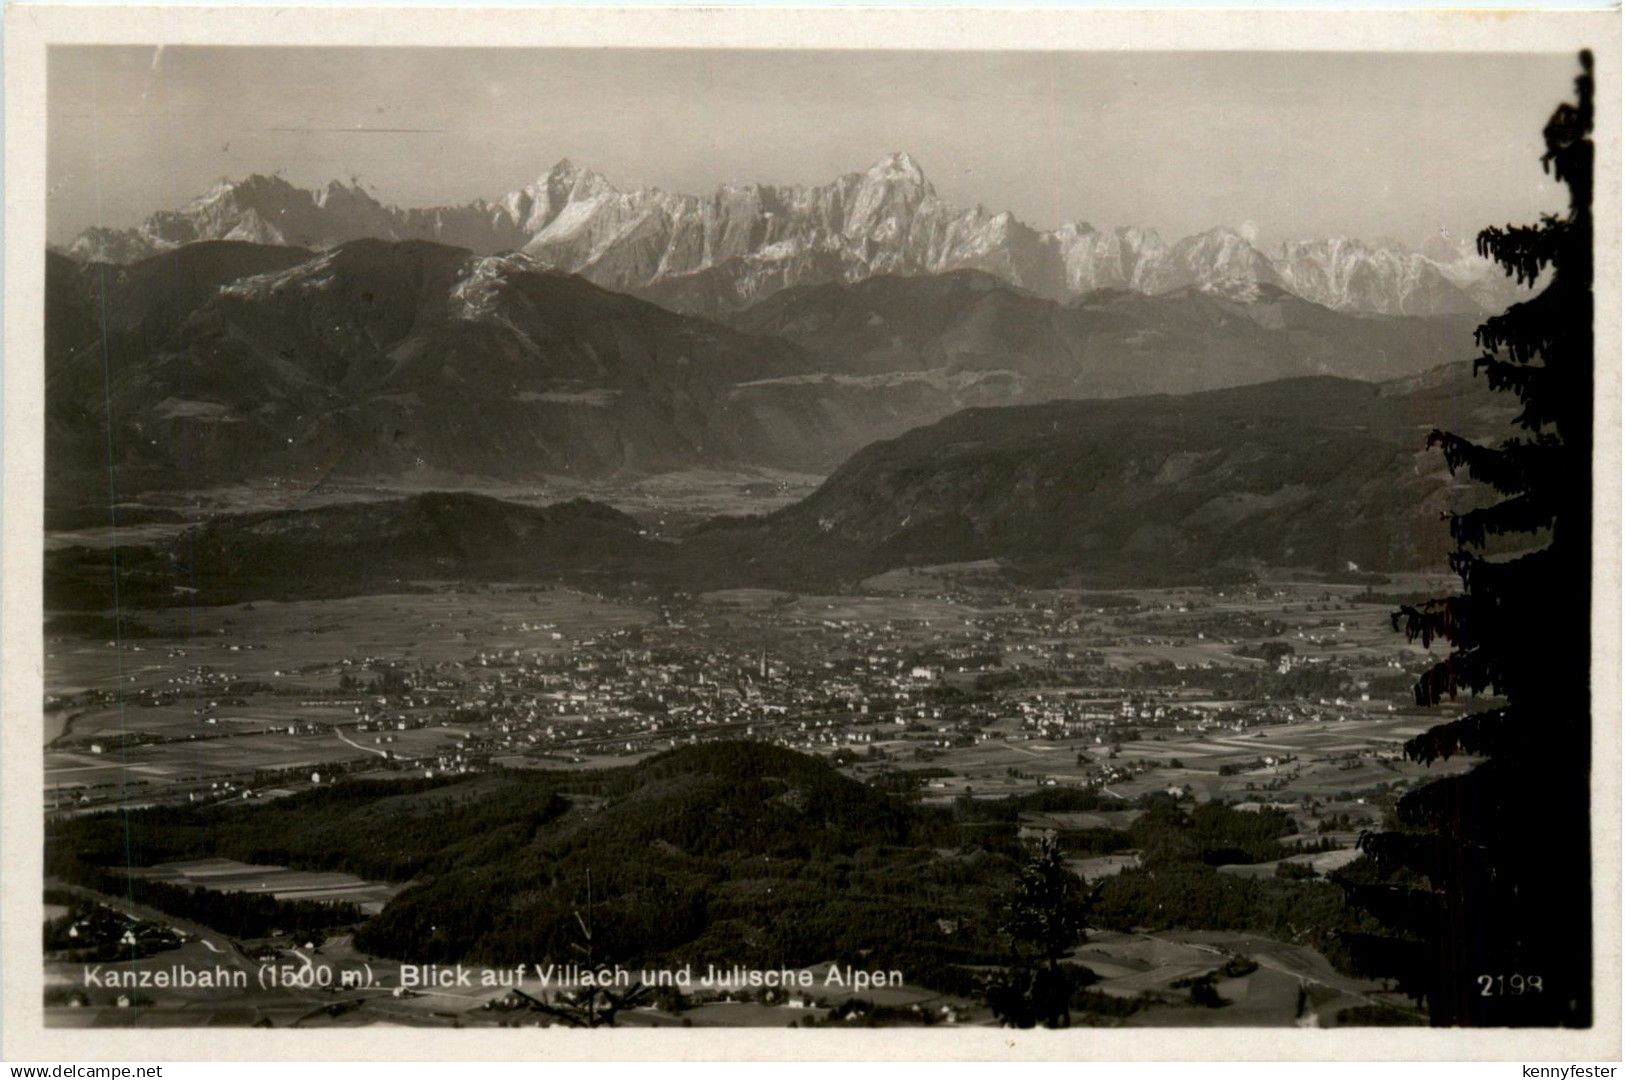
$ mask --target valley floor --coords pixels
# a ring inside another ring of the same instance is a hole
[[[1428,658],[1387,627],[1395,595],[1437,589],[1436,579],[1344,586],[1285,570],[1255,584],[1103,593],[1015,586],[986,563],[883,574],[852,594],[815,596],[751,588],[684,597],[597,593],[561,587],[420,582],[407,594],[133,612],[140,636],[48,636],[44,799],[52,819],[137,806],[263,804],[350,778],[472,776],[498,769],[588,770],[636,762],[670,748],[727,739],[761,740],[821,757],[852,777],[940,807],[1054,791],[1093,792],[1117,809],[1022,812],[1022,834],[1073,837],[1128,829],[1149,793],[1286,812],[1294,824],[1287,857],[1221,868],[1223,874],[1274,880],[1287,862],[1311,878],[1349,862],[1357,835],[1425,772],[1404,760],[1400,744],[1439,719],[1409,705],[1409,682]],[[311,952],[284,942],[247,942],[103,897],[126,914],[184,933],[187,941],[132,965],[215,965],[224,956],[256,973],[247,993],[162,991],[145,1008],[121,1009],[107,993],[69,998],[83,966],[52,961],[53,1024],[504,1024],[536,1021],[528,1012],[486,1007],[505,987],[397,995],[399,964],[360,954],[342,933]],[[1090,990],[1138,1004],[1124,1016],[1093,1016],[1095,1022],[1158,1025],[1335,1025],[1352,1016],[1415,1017],[1380,985],[1339,974],[1315,948],[1262,935],[1191,927],[1147,933],[1096,932],[1074,957],[1099,977]],[[143,869],[157,880],[290,898],[363,899],[375,913],[401,885],[218,861]],[[705,1002],[678,1014],[657,1009],[627,1013],[625,1023],[784,1024],[825,1019],[837,999],[820,992],[799,1001]],[[873,999],[890,1022],[990,1023],[978,1002],[913,986]],[[328,964],[337,988],[261,987],[252,948],[296,969]],[[1068,864],[1093,882],[1139,866],[1139,852],[1078,850]],[[1214,971],[1236,956],[1254,966],[1214,983],[1221,1005],[1194,1005],[1182,981]]]

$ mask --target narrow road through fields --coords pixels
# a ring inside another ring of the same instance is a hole
[[[346,736],[341,728],[336,727],[332,729],[335,735],[344,743],[356,749],[376,755],[388,761],[389,757],[388,752],[373,747],[369,747],[354,741]]]

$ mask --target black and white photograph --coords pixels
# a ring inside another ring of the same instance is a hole
[[[198,42],[183,34],[46,44],[42,95],[7,112],[38,137],[38,227],[7,244],[32,277],[7,336],[7,534],[25,530],[32,563],[7,562],[7,588],[36,590],[27,624],[7,606],[8,714],[7,824],[7,902],[22,902],[39,983],[4,995],[48,1036],[272,1030],[280,1044],[401,1029],[426,1046],[599,1028],[595,1038],[740,1028],[823,1046],[893,1028],[926,1053],[971,1029],[1081,1047],[1097,1028],[1139,1032],[1189,1056],[1232,1029],[1315,1049],[1469,1027],[1618,1038],[1618,12],[1492,47],[1277,46],[1233,34],[1211,48],[887,44],[458,44],[456,39]],[[24,412],[38,471],[16,472]]]

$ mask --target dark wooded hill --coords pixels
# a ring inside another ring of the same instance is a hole
[[[611,585],[688,589],[750,584],[832,589],[888,568],[995,559],[1020,572],[1105,586],[1232,578],[1272,565],[1375,572],[1438,567],[1449,541],[1438,514],[1465,497],[1424,439],[1441,420],[1462,431],[1504,421],[1506,410],[1461,365],[1383,385],[1327,378],[1298,379],[1203,393],[970,410],[861,451],[808,498],[768,517],[712,519],[671,543],[647,539],[633,518],[585,500],[538,509],[478,496],[447,494],[220,517],[155,547],[120,550],[121,603],[225,602],[262,596],[332,595],[384,589],[414,579],[541,581],[573,576]],[[109,552],[74,547],[49,553],[46,602],[54,609],[102,609],[112,604]]]
[[[1361,316],[1335,312],[1263,283],[1223,290],[1188,288],[1158,296],[1098,291],[1068,305],[1047,300],[976,271],[791,288],[732,318],[732,327],[680,315],[513,255],[482,256],[432,243],[363,240],[324,252],[232,242],[197,243],[126,266],[79,265],[47,255],[47,488],[52,507],[99,506],[143,492],[274,481],[308,486],[327,478],[603,476],[718,466],[775,466],[827,473],[860,448],[966,408],[1207,389],[1313,373],[1380,379],[1424,370],[1471,347],[1462,319]]]
[[[391,476],[423,469],[486,477],[643,472],[756,459],[777,442],[730,400],[728,389],[742,380],[805,370],[814,364],[792,345],[679,315],[516,257],[488,256],[424,242],[358,241],[288,264],[289,251],[242,245],[196,245],[118,270],[130,279],[101,299],[102,271],[76,273],[53,257],[50,287],[50,471],[53,490],[79,484],[99,494],[110,471],[115,492],[214,485],[269,478],[309,484],[327,475]]]
[[[803,565],[830,558],[864,569],[997,558],[1108,580],[1151,580],[1255,564],[1386,570],[1443,565],[1449,541],[1438,515],[1459,497],[1439,452],[1425,450],[1426,434],[1439,423],[1479,430],[1507,413],[1460,364],[1417,378],[1378,385],[1323,376],[1179,396],[1157,396],[969,410],[860,451],[809,497],[760,522],[757,544],[772,557]]]

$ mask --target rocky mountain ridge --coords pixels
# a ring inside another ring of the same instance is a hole
[[[1421,372],[1468,351],[1474,316],[1356,316],[1309,303],[1274,285],[1244,281],[1224,292],[1192,286],[1151,296],[1124,289],[1098,290],[1065,305],[974,270],[787,288],[720,325],[601,287],[519,252],[488,256],[422,241],[357,240],[322,251],[227,241],[196,242],[127,266],[84,265],[47,253],[46,405],[50,476],[99,491],[114,474],[121,490],[240,483],[259,476],[319,484],[323,477],[642,475],[691,468],[752,466],[824,473],[863,446],[968,407],[1209,389],[1308,374],[1387,379]]]
[[[881,274],[931,274],[978,269],[1050,299],[1066,301],[1105,287],[1154,294],[1192,286],[1225,291],[1252,284],[1277,286],[1337,311],[1419,315],[1481,312],[1505,306],[1520,293],[1487,262],[1462,245],[1430,244],[1426,253],[1346,238],[1299,240],[1265,253],[1238,230],[1221,227],[1170,242],[1146,227],[1098,228],[1082,221],[1039,230],[1008,213],[946,204],[912,157],[900,152],[822,185],[723,184],[706,196],[616,186],[599,173],[564,159],[534,182],[494,200],[417,210],[384,205],[355,180],[306,191],[276,176],[221,183],[181,210],[157,212],[135,229],[90,228],[64,249],[77,261],[126,263],[203,239],[328,249],[354,239],[429,240],[489,255],[513,250],[616,291],[635,293],[679,312],[714,316],[743,308],[790,286],[863,280]]]

